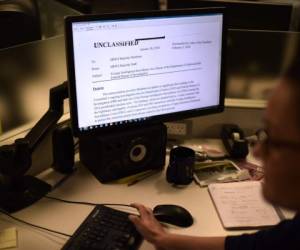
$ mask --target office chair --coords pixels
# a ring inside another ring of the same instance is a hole
[[[41,33],[39,12],[36,0],[0,0],[0,32],[1,36],[0,43],[0,49],[5,48],[19,44],[41,39]]]

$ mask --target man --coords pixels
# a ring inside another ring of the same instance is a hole
[[[267,107],[264,118],[265,128],[269,138],[255,147],[254,154],[262,160],[265,170],[265,176],[263,186],[263,193],[266,199],[275,204],[281,206],[300,212],[300,53],[298,48],[298,55],[284,75],[278,86],[274,90]],[[136,216],[129,216],[130,220],[134,223],[137,229],[144,237],[148,241],[154,245],[156,249],[165,250],[190,250],[194,249],[201,250],[266,250],[275,250],[279,249],[292,250],[300,250],[300,215],[291,220],[284,221],[269,229],[259,231],[253,234],[246,234],[238,236],[216,237],[197,237],[172,234],[166,231],[154,217],[151,210],[140,204],[132,204],[140,211],[140,217]],[[300,42],[298,46],[300,49]]]

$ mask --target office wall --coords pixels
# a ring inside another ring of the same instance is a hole
[[[0,118],[2,124],[2,128],[4,132],[18,127],[31,122],[36,121],[48,110],[49,89],[57,85],[66,80],[66,69],[64,47],[64,38],[62,36],[34,42],[23,45],[16,46],[11,48],[0,50]]]
[[[250,108],[230,107],[226,107],[223,113],[211,115],[203,117],[193,118],[192,121],[192,134],[187,136],[190,137],[213,138],[220,138],[220,134],[221,128],[223,124],[231,123],[239,125],[243,129],[247,136],[254,134],[257,129],[262,128],[263,124],[263,118],[264,108]]]
[[[291,32],[280,32],[238,31],[229,31],[229,37],[227,46],[226,71],[227,84],[226,97],[236,100],[234,108],[227,108],[223,115],[210,116],[197,118],[193,124],[193,135],[202,135],[206,125],[214,131],[210,121],[217,122],[218,119],[228,122],[236,120],[237,123],[245,123],[244,119],[238,120],[242,116],[251,117],[245,127],[253,128],[258,126],[253,120],[260,120],[260,115],[254,115],[256,112],[261,113],[261,109],[253,109],[253,105],[243,105],[238,99],[247,100],[253,100],[257,101],[266,100],[273,87],[277,82],[279,78],[281,68],[285,61],[286,50],[291,58],[292,54],[290,49],[295,40],[299,39],[299,33]],[[59,84],[67,79],[65,58],[64,39],[63,35],[53,38],[18,46],[8,49],[0,50],[0,62],[1,66],[0,75],[0,116],[3,133],[28,123],[36,121],[45,113],[48,108],[48,103],[49,89]],[[68,112],[68,106],[65,104],[65,111]],[[249,111],[251,116],[247,115]]]

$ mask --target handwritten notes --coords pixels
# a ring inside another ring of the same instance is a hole
[[[256,181],[248,181],[246,182],[222,183],[210,184],[208,187],[209,192],[216,208],[223,225],[225,229],[244,228],[251,228],[275,225],[280,222],[280,218],[275,208],[264,199],[262,193],[262,187],[260,182]]]

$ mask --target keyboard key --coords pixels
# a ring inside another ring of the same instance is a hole
[[[96,206],[93,210],[76,231],[72,237],[68,241],[61,250],[74,250],[72,249],[81,250],[137,250],[142,241],[142,237],[136,230],[133,224],[129,221],[128,217],[128,213],[116,210],[108,207],[102,206]]]

